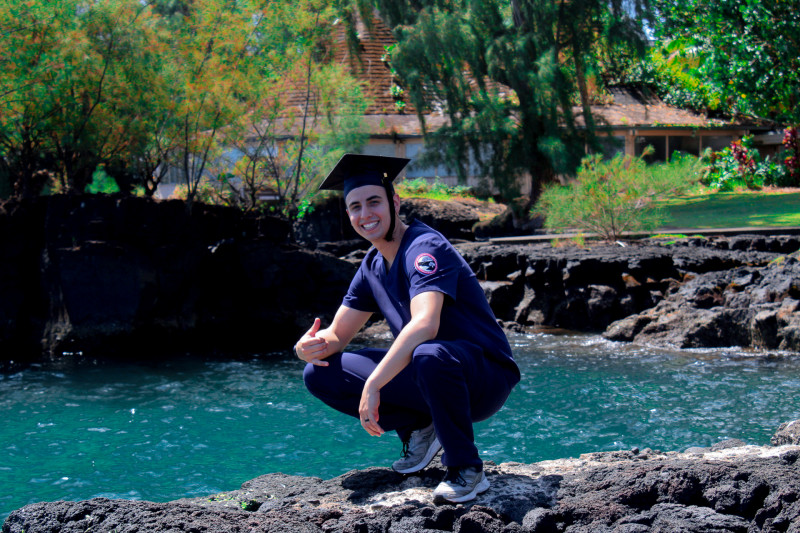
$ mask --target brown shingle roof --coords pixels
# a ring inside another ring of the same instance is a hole
[[[385,47],[392,45],[396,42],[387,26],[378,17],[373,17],[369,27],[360,19],[355,23],[360,45],[357,57],[352,54],[347,44],[345,27],[343,23],[336,24],[333,39],[333,61],[341,66],[348,67],[353,75],[364,83],[364,90],[366,95],[372,102],[366,111],[365,115],[389,115],[416,114],[416,109],[408,101],[402,111],[395,105],[395,99],[389,90],[395,82],[389,64],[381,60],[386,52]]]
[[[625,127],[692,127],[709,128],[755,126],[764,126],[754,119],[745,122],[712,118],[687,110],[668,105],[651,93],[630,88],[623,88],[617,87],[609,90],[613,99],[613,103],[602,105],[591,105],[590,109],[598,126]],[[578,126],[585,126],[581,107],[577,106],[572,109]]]

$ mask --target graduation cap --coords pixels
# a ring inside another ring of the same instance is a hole
[[[392,183],[411,159],[383,156],[352,154],[345,154],[339,161],[320,186],[318,190],[343,190],[345,198],[353,189],[367,185],[377,185],[383,187],[390,202],[394,194]],[[396,222],[396,217],[394,209],[390,209],[390,225],[384,240],[392,241]]]
[[[339,161],[320,186],[318,190],[342,190],[345,197],[353,189],[367,185],[391,186],[392,181],[398,176],[411,159],[383,156],[352,154],[345,154]]]

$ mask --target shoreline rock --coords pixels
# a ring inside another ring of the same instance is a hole
[[[485,464],[491,489],[466,505],[434,505],[431,493],[445,471],[438,461],[416,475],[403,476],[385,468],[358,469],[328,480],[270,473],[242,484],[241,489],[203,497],[160,503],[99,498],[80,502],[55,502],[31,504],[11,513],[3,526],[2,533],[113,531],[232,532],[270,532],[274,531],[403,533],[408,532],[485,532],[496,533],[693,531],[700,532],[800,532],[800,439],[795,435],[779,446],[754,446],[735,441],[720,443],[713,448],[664,453],[648,449],[584,454],[579,457],[530,463]]]
[[[742,267],[720,272],[710,272],[691,278],[651,309],[612,323],[603,335],[610,340],[674,346],[681,348],[741,346],[764,350],[800,351],[800,263],[791,256],[782,261],[760,267]]]
[[[664,245],[652,240],[629,244],[624,247],[600,244],[585,248],[572,247],[554,248],[548,244],[530,245],[497,245],[485,243],[463,243],[456,246],[476,273],[499,320],[525,327],[549,327],[588,332],[603,332],[611,340],[685,347],[715,347],[738,346],[755,349],[800,351],[800,262],[788,253],[800,250],[800,238],[796,236],[738,236],[729,238],[687,239]]]

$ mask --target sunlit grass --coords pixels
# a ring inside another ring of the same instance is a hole
[[[758,227],[800,226],[800,192],[765,191],[729,192],[715,192],[704,194],[686,195],[659,202],[668,214],[661,229],[678,228],[695,228]]]
[[[395,184],[395,190],[402,198],[422,198],[445,201],[459,199],[476,198],[468,187],[456,185],[452,187],[441,182],[437,178],[433,183],[422,178],[416,178],[414,179],[406,179]]]

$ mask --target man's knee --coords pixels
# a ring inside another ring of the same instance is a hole
[[[443,369],[456,363],[457,362],[442,344],[435,342],[426,342],[419,345],[414,351],[412,355],[412,365],[415,373],[418,379],[434,378],[442,373]]]
[[[303,371],[303,379],[306,387],[310,392],[316,396],[326,388],[325,384],[331,380],[325,379],[325,369],[328,367],[318,366],[309,363],[308,362]]]

